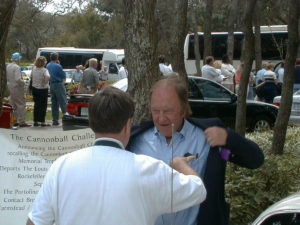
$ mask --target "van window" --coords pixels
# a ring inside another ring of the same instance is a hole
[[[118,74],[118,68],[115,63],[110,63],[109,65],[109,69],[108,73],[114,74]]]

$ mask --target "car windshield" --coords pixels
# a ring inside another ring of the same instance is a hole
[[[189,97],[192,98],[198,98],[206,100],[210,100],[219,101],[219,100],[224,101],[229,101],[231,100],[231,96],[229,92],[224,88],[222,86],[208,80],[200,79],[192,79],[189,84]]]
[[[65,71],[66,75],[66,78],[72,78],[73,74],[73,71]]]
[[[292,95],[300,95],[300,90],[299,90],[297,91]]]

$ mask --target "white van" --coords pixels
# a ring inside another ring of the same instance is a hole
[[[59,59],[61,66],[62,64],[63,69],[75,69],[77,65],[85,65],[86,61],[91,58],[97,58],[97,60],[101,61],[104,53],[104,52],[108,50],[109,49],[86,49],[82,48],[66,47],[47,47],[45,48],[39,48],[37,52],[36,59],[40,56],[45,56],[48,62],[50,62],[50,56],[51,52],[55,52],[59,53]]]
[[[124,49],[111,49],[113,50],[108,50],[103,53],[102,64],[102,68],[105,66],[107,66],[108,70],[108,80],[118,80],[118,75],[119,69],[121,66],[122,60],[124,57]]]

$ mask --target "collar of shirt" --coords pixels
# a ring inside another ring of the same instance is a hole
[[[94,143],[93,141],[93,146],[94,144],[95,146],[96,142],[100,141],[104,141],[113,142],[119,145],[121,149],[125,149],[123,145],[119,140],[112,138],[107,137],[104,137],[100,138],[95,139]]]
[[[179,131],[174,131],[174,139],[183,139],[187,136],[188,132],[191,127],[190,125],[192,125],[185,119],[184,118],[183,125],[182,129],[178,132]],[[156,136],[160,136],[160,137],[165,139],[165,136],[164,136],[159,132],[155,126],[154,127],[154,133]]]

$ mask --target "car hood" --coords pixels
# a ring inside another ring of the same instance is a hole
[[[300,102],[300,95],[293,95],[293,102]],[[278,96],[274,98],[273,102],[280,103],[281,101],[281,96]]]
[[[251,100],[247,100],[246,103],[248,104],[252,104],[264,106],[268,106],[271,107],[279,109],[278,108],[278,107],[272,104],[267,103],[259,101]]]
[[[300,191],[292,195],[287,197],[272,205],[268,208],[262,213],[259,216],[252,224],[253,225],[258,225],[267,217],[274,214],[290,212],[300,212]]]

